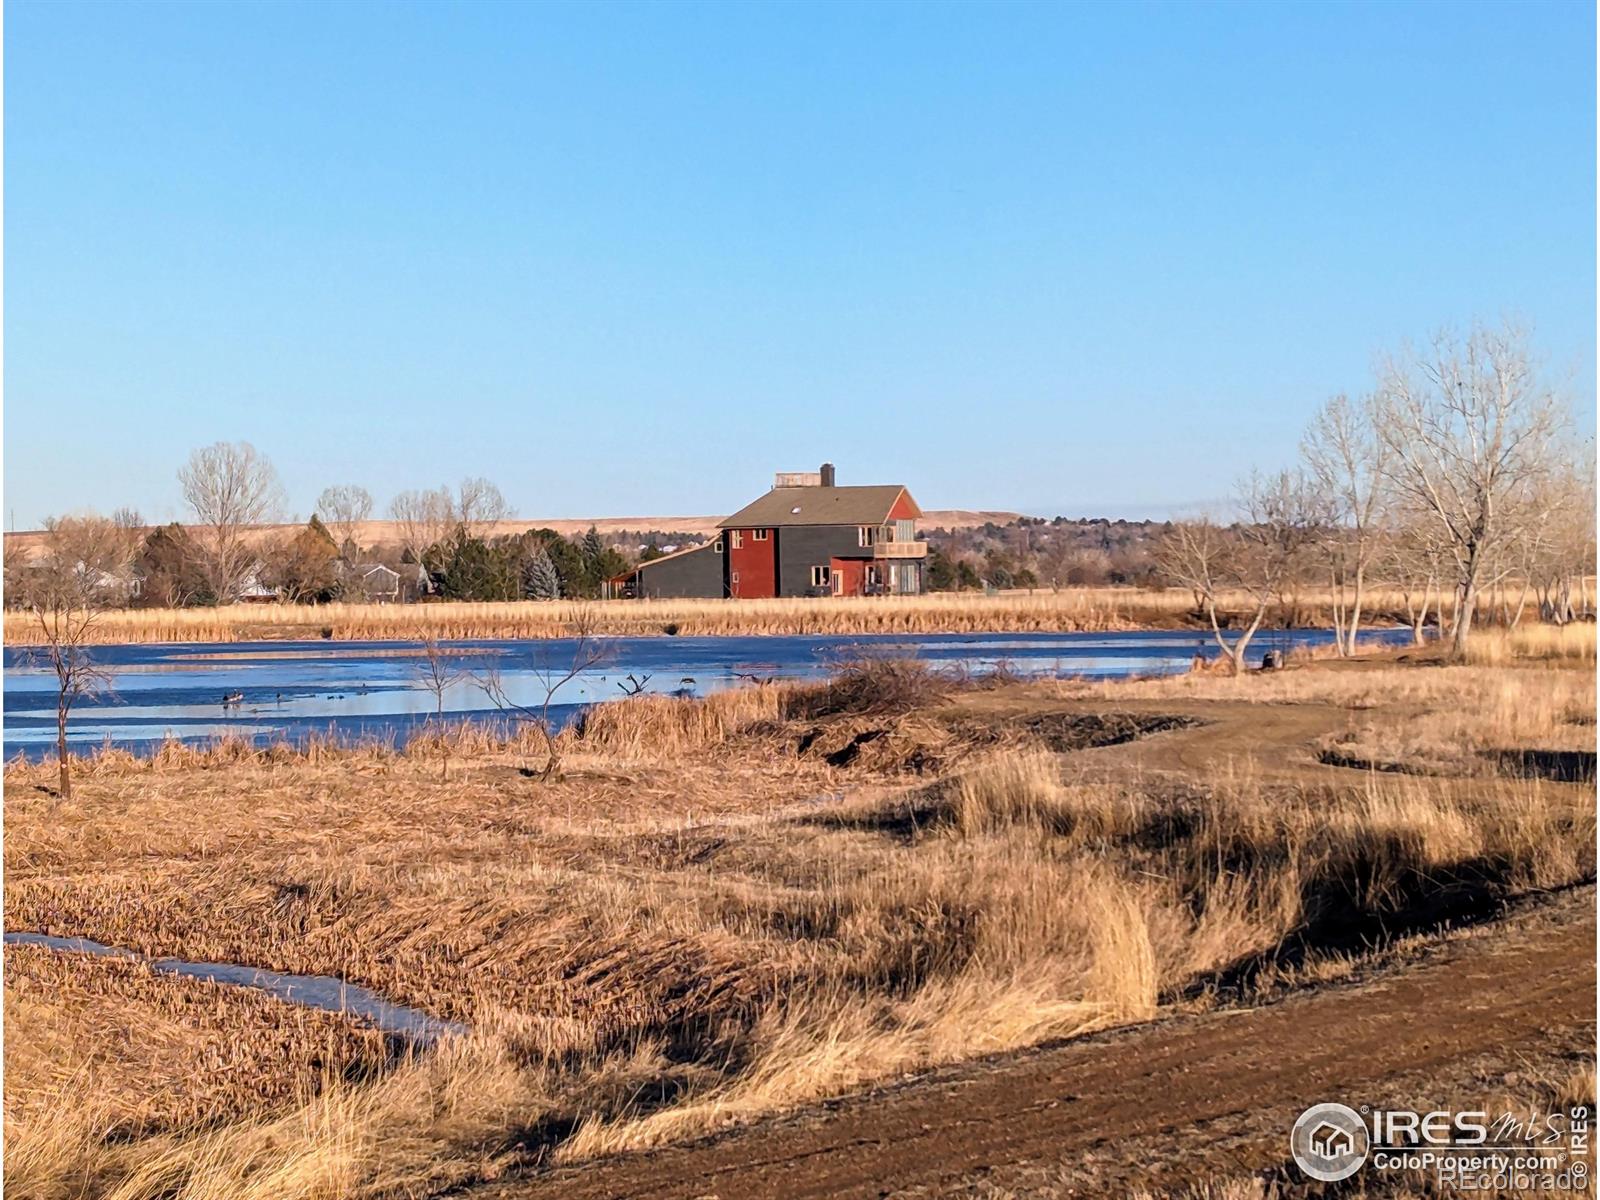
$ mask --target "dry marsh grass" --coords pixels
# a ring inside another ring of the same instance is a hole
[[[443,602],[412,605],[329,604],[323,605],[263,604],[216,608],[116,610],[99,616],[91,635],[100,642],[219,642],[279,638],[329,638],[337,640],[392,640],[565,637],[582,612],[598,633],[616,635],[733,635],[920,634],[950,632],[1095,632],[1201,624],[1188,591],[1105,587],[993,594],[943,593],[897,597],[842,597],[735,600],[688,599],[587,602]],[[1311,591],[1289,608],[1280,608],[1272,618],[1279,624],[1328,624],[1328,602]],[[36,624],[27,613],[4,614],[4,643],[24,645],[37,640]],[[1399,597],[1378,593],[1368,610],[1376,622],[1399,611]],[[1224,611],[1248,608],[1243,595],[1221,597]]]
[[[27,1195],[62,1197],[408,1197],[533,1161],[572,1160],[675,1140],[930,1064],[1125,1023],[1447,919],[1491,912],[1510,895],[1593,877],[1596,833],[1589,795],[1540,780],[1482,778],[1468,791],[1426,778],[1374,774],[1340,785],[1268,786],[1248,774],[1163,783],[1083,777],[1022,725],[969,745],[958,766],[913,776],[857,758],[841,768],[798,750],[795,732],[889,722],[907,738],[936,723],[925,698],[904,711],[901,673],[876,671],[876,686],[845,680],[826,688],[754,687],[696,702],[644,697],[597,711],[572,737],[565,778],[544,786],[517,774],[515,748],[485,742],[442,781],[425,758],[376,749],[102,764],[62,803],[27,787],[38,767],[8,768],[6,927],[80,934],[142,950],[339,976],[473,1028],[471,1035],[361,1082],[341,1078],[222,1123],[173,1121],[133,1140],[107,1140],[93,1106],[51,1084],[53,1066],[21,1065],[8,1075],[8,1181]],[[1390,688],[1488,668],[1388,669]],[[246,1017],[219,1015],[211,1028],[248,1029]]]
[[[1523,624],[1509,630],[1491,628],[1475,633],[1468,645],[1468,661],[1477,665],[1503,665],[1533,662],[1554,665],[1594,666],[1596,662],[1596,625],[1589,621],[1558,626],[1545,624]]]
[[[262,993],[158,974],[141,961],[63,955],[40,947],[16,946],[5,949],[6,1072],[30,1082],[26,1089],[6,1089],[6,1119],[30,1126],[61,1097],[98,1096],[105,1101],[96,1118],[101,1134],[124,1138],[251,1118],[311,1097],[331,1081],[376,1075],[390,1054],[384,1036],[332,1014],[286,1005]],[[108,1042],[106,1030],[127,1030],[128,1036]]]

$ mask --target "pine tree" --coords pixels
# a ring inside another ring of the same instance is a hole
[[[561,581],[554,563],[546,549],[541,547],[525,560],[522,573],[522,592],[527,598],[539,600],[556,600],[561,598]]]

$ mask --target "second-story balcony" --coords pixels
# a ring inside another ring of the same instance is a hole
[[[924,541],[888,541],[878,540],[873,547],[873,557],[879,559],[916,559],[925,558],[928,552],[928,543]]]

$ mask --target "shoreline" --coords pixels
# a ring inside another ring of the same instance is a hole
[[[466,602],[439,602],[415,604],[238,605],[218,608],[112,610],[96,615],[89,639],[94,644],[174,644],[260,642],[399,642],[537,639],[570,636],[578,630],[605,636],[809,636],[1058,633],[1212,632],[1189,592],[1180,589],[1082,588],[1054,592],[936,593],[910,597]],[[1260,630],[1333,627],[1330,597],[1309,592],[1290,603],[1273,604]],[[1365,627],[1409,625],[1402,597],[1376,588],[1367,601]],[[4,617],[4,646],[16,647],[41,645],[33,615],[10,611]],[[1228,626],[1246,624],[1247,600],[1223,596],[1219,611]]]

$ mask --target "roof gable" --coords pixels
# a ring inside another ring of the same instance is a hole
[[[720,523],[721,529],[815,525],[873,525],[885,523],[903,495],[913,516],[922,514],[902,484],[852,486],[775,488]]]

